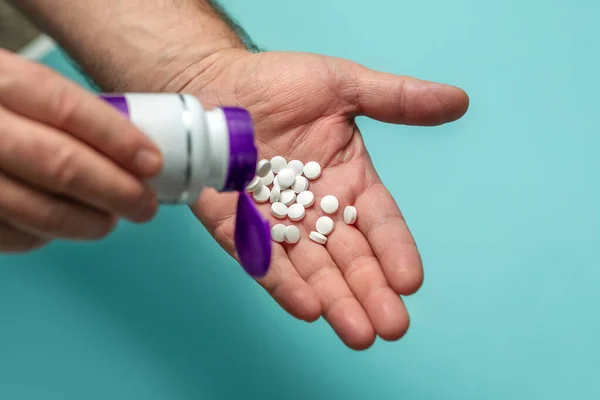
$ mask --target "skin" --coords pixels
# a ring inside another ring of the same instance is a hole
[[[91,94],[46,68],[24,60],[8,52],[0,50],[0,141],[0,250],[11,253],[35,250],[56,238],[76,240],[95,240],[103,238],[112,231],[118,218],[126,218],[134,222],[146,222],[156,214],[157,204],[154,193],[144,185],[143,180],[153,176],[160,171],[162,161],[157,147],[123,116]]]
[[[252,114],[261,158],[284,155],[289,160],[318,161],[323,168],[322,178],[310,184],[317,203],[325,194],[336,194],[342,206],[352,204],[359,210],[356,226],[347,226],[341,222],[341,212],[333,217],[337,224],[325,247],[306,239],[293,246],[275,244],[271,270],[259,283],[291,315],[309,322],[324,317],[347,346],[357,350],[369,348],[377,336],[389,341],[401,338],[409,327],[409,317],[401,296],[416,293],[423,281],[423,269],[417,246],[396,203],[377,175],[354,120],[358,116],[366,116],[386,123],[432,126],[454,121],[467,111],[469,100],[465,92],[455,87],[374,71],[347,60],[304,53],[248,52],[248,44],[233,31],[237,28],[205,0],[163,0],[160,5],[140,0],[104,2],[73,2],[69,0],[21,0],[18,4],[54,35],[105,91],[184,92],[194,94],[208,107],[221,105],[246,107]],[[227,252],[236,258],[233,242],[235,194],[220,194],[208,189],[191,210]],[[305,239],[321,214],[317,206],[313,206],[299,225]],[[262,207],[264,214],[269,215],[267,206]]]
[[[340,211],[332,217],[337,224],[325,247],[305,239],[295,245],[274,244],[274,257],[270,272],[259,282],[285,310],[299,319],[313,321],[323,316],[347,345],[354,349],[367,349],[378,336],[386,340],[398,340],[409,327],[409,316],[400,296],[415,293],[423,282],[423,268],[416,244],[396,203],[377,175],[353,117],[361,115],[396,124],[437,125],[459,119],[468,108],[468,97],[461,89],[373,71],[346,60],[308,54],[284,53],[251,53],[235,50],[225,52],[197,79],[182,89],[197,94],[206,105],[230,104],[247,108],[253,116],[261,157],[269,159],[276,155],[283,155],[289,160],[318,161],[323,168],[322,176],[311,184],[310,189],[316,196],[316,205],[326,194],[334,194],[342,205],[355,205],[359,216],[355,227],[344,225]],[[192,209],[194,213],[224,248],[235,257],[233,241],[235,201],[231,196],[224,202],[223,195],[208,191]],[[318,206],[313,206],[299,225],[304,239],[313,230],[318,217],[324,215]],[[277,223],[270,215],[268,205],[261,205],[264,214]]]

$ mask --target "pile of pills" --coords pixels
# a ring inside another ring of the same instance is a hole
[[[288,163],[284,157],[276,156],[269,160],[264,159],[257,162],[256,175],[247,187],[247,191],[252,194],[254,201],[260,204],[271,202],[270,212],[275,218],[283,220],[287,218],[294,222],[299,222],[305,217],[307,208],[311,207],[315,201],[315,195],[309,190],[309,181],[318,179],[321,175],[322,169],[318,162],[312,161],[305,164],[298,160],[293,160]],[[280,243],[285,242],[291,244],[299,243],[300,237],[300,230],[294,225],[285,225],[281,223],[274,225],[271,229],[271,236],[274,241]],[[328,216],[323,216],[317,220],[315,230],[310,232],[309,237],[312,241],[323,245],[327,243],[327,237],[334,229],[335,225],[333,219]],[[334,195],[326,195],[321,199],[320,208],[325,214],[334,215],[339,209],[339,201]],[[346,206],[343,212],[343,219],[346,224],[355,224],[357,217],[357,209],[352,206]]]

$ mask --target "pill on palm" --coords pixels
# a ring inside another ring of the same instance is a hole
[[[268,171],[266,175],[260,178],[261,184],[266,186],[270,186],[273,182],[275,177],[273,172],[272,171]]]
[[[304,166],[303,171],[304,175],[307,179],[312,180],[317,179],[321,174],[321,167],[318,163],[314,161],[310,161]]]
[[[293,160],[288,163],[287,168],[289,168],[293,170],[295,172],[296,176],[302,175],[304,167],[304,163],[298,160]]]
[[[285,240],[285,236],[286,226],[282,224],[275,224],[271,229],[271,235],[272,239],[276,242],[281,243]]]
[[[266,176],[271,170],[271,162],[265,159],[262,159],[257,163],[256,174],[258,177],[262,178]]]
[[[338,200],[335,196],[331,195],[326,195],[328,196],[323,197],[320,203],[321,207],[322,210],[327,214],[333,214],[337,211],[339,207],[339,203]]]
[[[305,215],[305,208],[301,205],[297,203],[296,204],[292,204],[288,209],[288,218],[293,221],[299,221],[303,219]]]
[[[268,201],[270,197],[270,191],[267,186],[263,185],[261,185],[257,190],[253,192],[253,197],[256,202],[260,203],[264,203]]]
[[[252,193],[253,192],[260,188],[261,184],[261,181],[259,177],[257,176],[256,175],[248,185],[247,185],[246,189],[247,191]]]
[[[296,176],[293,170],[292,170],[288,168],[284,168],[278,173],[277,177],[279,185],[283,188],[288,188],[294,184]]]
[[[355,207],[351,206],[347,206],[344,210],[343,215],[344,222],[349,225],[351,225],[355,223],[357,219],[357,211]]]
[[[285,158],[281,156],[274,156],[270,161],[271,167],[271,171],[272,171],[277,174],[278,173],[287,166],[287,162]]]
[[[271,190],[270,199],[271,204],[272,203],[274,203],[280,200],[280,196],[281,192],[280,187],[276,185],[275,184]]]
[[[327,237],[318,232],[314,231],[311,231],[309,235],[309,238],[315,242],[321,244],[325,245],[327,241]]]
[[[271,205],[270,210],[271,214],[275,217],[279,219],[283,219],[287,216],[288,208],[286,205],[280,202],[276,202]]]
[[[334,223],[333,221],[330,217],[324,216],[318,219],[316,223],[316,230],[320,233],[326,236],[330,234],[333,231],[334,227]]]
[[[312,192],[308,191],[303,191],[298,194],[296,199],[298,203],[302,205],[303,207],[307,208],[313,205],[314,203],[314,195]]]
[[[294,226],[289,226],[285,227],[285,241],[290,244],[295,244],[296,242],[297,244],[300,239],[300,231],[298,227]]]
[[[291,188],[295,193],[299,193],[304,191],[308,189],[309,184],[308,180],[305,177],[301,176],[296,176],[295,180]]]
[[[290,189],[286,189],[281,192],[280,199],[279,201],[283,203],[287,206],[288,206],[292,205],[295,201],[296,199],[296,195],[294,191]]]

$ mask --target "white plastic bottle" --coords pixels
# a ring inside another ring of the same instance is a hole
[[[207,111],[194,96],[174,94],[136,94],[104,94],[100,96],[125,115],[158,146],[163,158],[163,168],[159,175],[149,182],[161,204],[192,204],[197,200],[204,188],[211,187],[221,192],[232,191],[239,192],[235,223],[235,246],[240,263],[251,276],[262,277],[268,272],[272,252],[269,223],[260,213],[248,196],[245,189],[256,173],[258,153],[254,140],[254,130],[250,114],[245,109],[225,107]]]
[[[242,191],[252,179],[256,171],[257,149],[255,145],[252,121],[247,111],[239,108],[216,108],[208,112],[194,96],[174,94],[136,94],[105,94],[100,96],[123,113],[159,147],[163,157],[163,168],[159,176],[148,182],[156,192],[159,202],[165,204],[181,203],[190,204],[196,201],[205,187],[211,187],[219,191]]]

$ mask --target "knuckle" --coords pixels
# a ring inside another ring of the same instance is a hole
[[[78,154],[72,146],[63,145],[56,153],[49,169],[51,177],[52,177],[56,186],[56,190],[60,193],[70,192],[77,184],[79,175],[78,162]]]
[[[49,105],[54,123],[57,127],[61,128],[68,127],[79,109],[82,100],[80,95],[68,85],[58,81],[52,74],[43,74],[45,83],[50,89],[51,97],[52,100]]]

